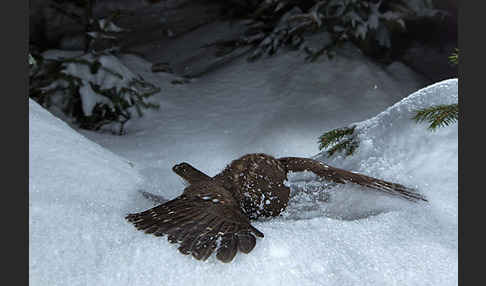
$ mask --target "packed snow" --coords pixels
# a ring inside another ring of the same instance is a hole
[[[457,79],[437,83],[406,96],[421,86],[418,77],[399,63],[385,69],[362,59],[362,55],[351,52],[330,61],[322,60],[315,64],[306,64],[301,58],[286,54],[254,63],[237,62],[184,85],[171,85],[172,74],[150,73],[150,64],[134,56],[123,56],[122,62],[162,89],[157,98],[161,110],[147,112],[145,117],[131,121],[126,125],[127,136],[117,136],[73,129],[33,102],[29,101],[29,268],[31,285],[347,285],[457,285],[457,191],[457,124],[432,132],[411,120],[413,109],[441,103],[457,102]],[[292,197],[289,207],[281,217],[254,222],[254,226],[265,234],[250,254],[238,254],[230,265],[221,263],[212,256],[205,263],[180,254],[166,239],[144,234],[123,219],[127,213],[144,210],[155,205],[138,192],[144,190],[171,199],[183,192],[184,184],[170,169],[175,164],[185,160],[209,175],[214,175],[232,160],[244,153],[264,152],[277,157],[286,156],[314,157],[333,165],[413,187],[428,197],[429,203],[413,204],[350,185],[336,186],[316,181],[311,174],[299,173],[291,175]],[[354,123],[358,124],[357,131],[361,144],[355,156],[326,158],[317,149],[317,139],[324,131]]]

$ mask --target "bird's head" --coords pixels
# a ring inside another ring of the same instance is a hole
[[[188,173],[190,169],[192,169],[191,165],[185,162],[183,162],[178,164],[177,164],[172,167],[173,171],[178,174],[186,174]]]

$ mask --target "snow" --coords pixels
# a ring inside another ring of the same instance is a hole
[[[99,22],[99,26],[100,26],[102,31],[107,32],[119,32],[126,31],[115,24],[114,23],[109,21],[106,19],[100,19]]]
[[[141,75],[146,81],[156,84],[161,88],[160,94],[150,99],[160,105],[159,110],[146,112],[146,116],[129,121],[125,126],[127,136],[117,137],[82,131],[86,136],[112,151],[133,161],[147,180],[147,192],[163,192],[164,196],[174,197],[181,192],[181,180],[170,170],[174,164],[186,161],[209,175],[215,175],[231,161],[247,153],[264,152],[278,157],[289,156],[309,157],[318,153],[317,138],[326,131],[368,118],[383,110],[417,89],[423,86],[420,78],[400,63],[393,64],[385,69],[369,61],[356,49],[350,48],[330,61],[323,57],[317,63],[306,63],[304,51],[297,55],[289,53],[247,64],[246,56],[185,85],[174,85],[169,82],[177,77],[170,74],[149,72],[151,65],[134,56],[126,56],[121,59],[127,67]]]
[[[440,104],[452,104],[458,102],[458,83],[456,78],[437,83],[416,92],[371,119],[357,123],[356,132],[361,143],[354,156],[343,159],[341,155],[328,160],[323,152],[314,159],[324,160],[335,166],[359,172],[365,172],[373,176],[383,177],[392,181],[413,186],[431,199],[430,205],[440,214],[449,217],[450,221],[457,223],[457,188],[458,174],[457,169],[458,161],[457,140],[458,136],[457,124],[444,128],[440,128],[433,132],[427,129],[428,123],[417,124],[412,119],[416,110]]]
[[[150,64],[134,56],[124,56],[121,60],[126,66],[162,88],[156,98],[161,110],[147,112],[143,118],[131,120],[126,126],[127,136],[116,136],[72,129],[33,102],[29,101],[29,265],[31,285],[435,285],[457,285],[457,192],[457,124],[430,133],[424,124],[417,124],[411,120],[412,109],[439,103],[457,102],[457,79],[448,80],[420,90],[401,100],[421,85],[419,78],[398,62],[385,69],[369,62],[352,49],[330,61],[323,59],[310,65],[291,53],[247,64],[243,59],[184,85],[171,85],[172,74],[150,73]],[[428,197],[429,203],[413,204],[351,186],[335,186],[318,181],[310,174],[291,174],[288,184],[293,187],[291,203],[282,217],[254,222],[254,226],[265,234],[250,254],[238,254],[232,263],[224,265],[211,256],[205,263],[180,254],[166,239],[144,234],[122,219],[127,213],[143,210],[155,205],[142,196],[140,189],[171,199],[182,192],[184,184],[170,169],[175,164],[185,160],[209,175],[214,175],[232,160],[244,153],[264,152],[276,156],[298,156],[319,158],[332,165],[414,187]],[[319,154],[316,140],[324,131],[354,123],[361,143],[355,156],[344,159],[339,156],[328,159]]]
[[[126,204],[133,196],[133,192],[143,180],[135,169],[130,166],[129,162],[94,143],[70,128],[67,124],[53,116],[34,101],[29,100],[29,269],[32,285],[79,285],[88,276],[93,274],[98,262],[105,254],[105,250],[112,249],[126,239],[122,237],[111,236],[125,225],[119,216],[128,209]]]
[[[82,101],[82,105],[83,113],[87,116],[91,116],[94,108],[98,104],[104,104],[114,108],[112,102],[109,98],[96,93],[92,88],[91,84],[99,86],[100,90],[112,89],[113,87],[119,94],[123,88],[129,88],[138,91],[134,88],[130,87],[130,83],[138,77],[116,57],[112,55],[103,55],[96,57],[91,54],[79,55],[79,52],[73,51],[68,52],[60,50],[50,50],[42,54],[47,59],[73,58],[77,60],[84,61],[91,63],[98,60],[102,67],[95,73],[91,73],[91,67],[86,64],[82,64],[75,62],[64,63],[65,68],[62,73],[75,76],[81,79],[82,85],[79,89],[80,96]],[[66,84],[64,80],[52,84],[48,88],[53,88],[58,84]],[[122,95],[128,102],[132,101],[129,94],[125,93]]]

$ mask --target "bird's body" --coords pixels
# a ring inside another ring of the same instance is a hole
[[[271,156],[264,154],[251,154],[243,156],[239,159],[234,161],[220,173],[213,178],[222,183],[223,186],[230,191],[236,200],[238,201],[243,212],[247,214],[250,219],[255,219],[261,217],[265,217],[278,216],[286,207],[289,199],[290,189],[283,184],[287,177],[287,172],[281,162]]]
[[[205,260],[217,249],[216,257],[223,262],[230,262],[239,250],[245,253],[251,252],[256,243],[255,236],[262,237],[264,235],[250,224],[251,219],[278,216],[286,207],[289,200],[290,188],[285,185],[288,171],[310,171],[327,180],[339,183],[350,182],[413,201],[418,200],[426,200],[422,196],[403,186],[363,175],[332,167],[312,159],[291,157],[277,159],[272,156],[261,154],[249,154],[235,160],[216,176],[210,177],[186,163],[175,165],[173,170],[190,184],[179,197],[143,212],[128,215],[127,219],[139,229],[158,236],[167,235],[170,242],[180,243],[179,251],[184,254],[192,254],[196,259]]]

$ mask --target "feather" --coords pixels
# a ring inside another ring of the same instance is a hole
[[[206,260],[213,252],[215,248],[216,250],[217,244],[217,240],[218,236],[217,233],[211,232],[204,235],[200,236],[199,237],[195,242],[191,251],[194,258],[198,259],[199,260]]]
[[[306,158],[290,157],[286,157],[278,159],[285,167],[287,171],[301,172],[302,171],[310,171],[323,178],[332,182],[344,184],[350,182],[378,191],[403,198],[404,199],[412,201],[428,201],[425,197],[412,189],[399,184],[389,182],[361,174],[348,171],[330,166],[316,160]]]
[[[225,263],[231,262],[235,256],[237,252],[237,243],[238,241],[233,233],[229,233],[231,234],[226,234],[222,236],[221,242],[219,247],[218,247],[216,256],[218,260],[219,260]]]
[[[256,238],[251,233],[247,232],[239,232],[237,234],[238,244],[238,250],[246,254],[252,251],[256,244]]]

